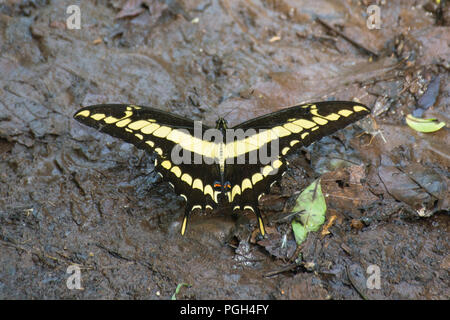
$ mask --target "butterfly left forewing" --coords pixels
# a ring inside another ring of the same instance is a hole
[[[134,145],[139,148],[150,152],[154,151],[159,157],[169,157],[178,140],[182,140],[183,134],[187,137],[193,134],[194,122],[153,108],[130,105],[95,105],[80,109],[74,116],[75,119],[84,124],[115,137],[119,138]],[[168,139],[171,137],[176,137],[173,139]]]

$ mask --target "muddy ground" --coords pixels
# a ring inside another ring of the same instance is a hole
[[[407,114],[449,122],[450,95],[450,18],[449,3],[430,1],[276,0],[92,1],[5,0],[0,2],[0,299],[170,299],[179,283],[189,283],[178,292],[179,299],[449,299],[449,191],[450,140],[448,127],[433,133],[417,133],[404,123]],[[98,103],[128,103],[148,105],[213,124],[218,115],[226,115],[230,125],[300,102],[326,100],[357,100],[371,107],[373,118],[324,139],[290,157],[290,173],[259,203],[268,224],[268,238],[258,239],[254,215],[248,213],[234,218],[226,209],[192,217],[186,237],[178,234],[185,205],[153,171],[152,155],[77,123],[72,117],[78,107]],[[300,191],[320,176],[328,208],[325,225],[297,249],[288,219],[283,219],[291,210]],[[67,29],[67,6],[78,2],[81,10],[81,29]],[[80,265],[82,290],[69,290],[66,285],[69,265]],[[367,28],[367,5],[379,4],[381,21],[380,30]],[[371,264],[380,270],[380,290],[367,287]]]

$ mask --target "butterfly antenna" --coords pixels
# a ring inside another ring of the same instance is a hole
[[[228,115],[238,109],[236,108],[238,107],[235,107],[233,108],[227,112],[227,113],[220,117],[225,119],[226,119],[226,118]]]

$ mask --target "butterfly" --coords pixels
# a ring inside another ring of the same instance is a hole
[[[346,101],[329,101],[297,105],[255,118],[229,128],[224,118],[218,118],[215,127],[206,126],[190,119],[150,107],[122,104],[102,104],[85,107],[77,111],[73,117],[79,122],[132,144],[139,148],[155,154],[155,170],[186,202],[184,217],[181,226],[181,235],[185,234],[189,215],[196,210],[214,209],[220,204],[231,204],[232,211],[249,210],[255,213],[260,233],[264,236],[266,232],[262,216],[257,203],[262,195],[269,193],[272,185],[281,178],[286,171],[288,163],[286,157],[301,147],[305,147],[325,136],[329,135],[366,116],[371,112],[369,108],[359,103]]]

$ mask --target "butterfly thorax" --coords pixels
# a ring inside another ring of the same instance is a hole
[[[221,117],[220,116],[216,122],[216,129],[220,130],[223,133],[221,134],[225,134],[225,130],[228,129],[227,122],[224,118]]]

